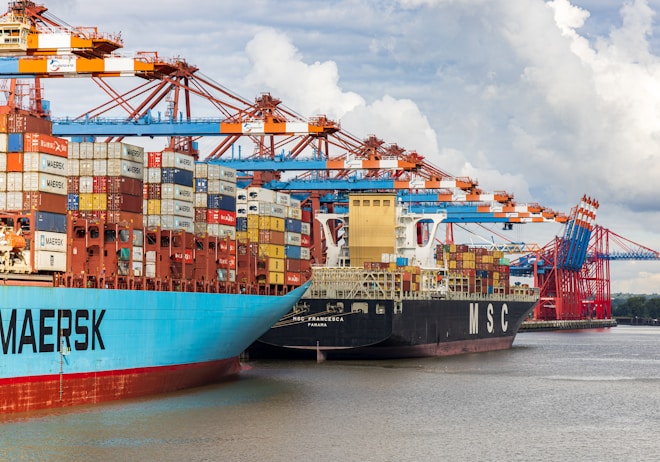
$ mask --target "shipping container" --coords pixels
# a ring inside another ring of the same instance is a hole
[[[162,156],[162,168],[173,168],[185,170],[194,173],[195,169],[194,157],[191,155],[177,152],[169,151],[163,151]]]
[[[188,186],[184,186],[176,184],[161,184],[161,199],[172,199],[192,201],[194,200],[194,195],[193,188]]]
[[[288,245],[286,246],[285,247],[285,257],[288,259],[295,259],[299,260],[303,258],[301,257],[302,253],[302,249],[300,246]]]
[[[236,211],[236,201],[234,197],[223,195],[209,194],[207,197],[207,209],[218,209],[228,211]]]
[[[24,155],[21,151],[20,153],[16,152],[10,152],[6,154],[6,172],[24,172]]]
[[[61,214],[42,211],[37,211],[35,214],[35,220],[34,229],[37,231],[45,231],[59,233],[67,233],[67,215],[63,213]]]
[[[55,252],[43,250],[34,250],[34,271],[50,271],[65,272],[67,269],[67,254],[64,252]]]
[[[27,192],[23,191],[23,210],[38,210],[55,213],[65,213],[67,209],[67,199],[68,195],[53,194],[45,192]]]
[[[14,153],[24,152],[24,144],[23,133],[8,133],[8,141],[7,152]]]
[[[194,183],[193,180],[194,176],[192,171],[180,169],[181,168],[169,168],[163,167],[161,170],[161,183],[165,184],[167,183],[190,187],[192,189]]]
[[[236,216],[235,212],[213,209],[206,209],[206,217],[205,221],[210,224],[219,224],[232,226],[236,226]]]
[[[34,250],[40,250],[67,253],[67,233],[59,233],[40,231],[35,231],[32,245]]]
[[[35,191],[46,192],[66,196],[67,192],[67,182],[66,177],[44,173],[32,172],[25,172],[23,175],[23,191]]]
[[[49,135],[44,133],[24,133],[24,152],[35,152],[49,154],[64,158],[68,158],[69,149],[67,140]]]

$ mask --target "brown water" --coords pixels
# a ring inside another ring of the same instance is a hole
[[[333,362],[254,362],[238,381],[154,398],[2,418],[0,422],[0,460],[150,461],[154,460],[219,461],[512,461],[651,461],[660,458],[660,327],[619,327],[603,331],[520,333],[512,350],[447,358],[387,361]]]

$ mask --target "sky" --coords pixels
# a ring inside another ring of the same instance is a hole
[[[96,26],[101,32],[122,33],[125,53],[156,50],[161,57],[182,58],[198,67],[201,73],[250,101],[265,91],[282,100],[285,106],[309,118],[322,114],[341,123],[342,129],[362,139],[372,135],[416,152],[446,172],[478,180],[481,190],[510,192],[518,203],[537,203],[568,215],[584,194],[599,201],[596,223],[638,244],[660,251],[660,33],[659,22],[660,0],[340,0],[321,2],[297,0],[189,1],[171,0],[114,0],[110,9],[86,0],[52,0],[45,3],[51,14],[73,26]],[[52,101],[53,115],[77,116],[93,107],[106,96],[83,78],[45,81],[46,98]],[[660,261],[612,262],[612,292],[660,293]],[[555,223],[518,226],[506,236],[514,240],[544,245],[564,229]],[[483,238],[502,232],[501,227],[482,230]]]

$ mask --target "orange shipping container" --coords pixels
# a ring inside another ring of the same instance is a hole
[[[66,158],[68,155],[68,141],[64,139],[41,133],[24,133],[24,152],[35,152],[55,155],[57,156]]]
[[[23,172],[24,166],[24,153],[7,153],[7,167],[6,172]]]
[[[23,205],[24,209],[36,210],[55,213],[66,213],[67,200],[67,196],[63,195],[41,192],[23,192]]]

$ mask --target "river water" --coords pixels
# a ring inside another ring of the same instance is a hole
[[[252,361],[239,380],[159,397],[0,418],[0,460],[83,461],[439,461],[659,461],[660,457],[660,328],[620,326],[612,329],[564,332],[519,333],[512,350],[455,357],[389,361],[330,361],[318,364],[312,361]]]

